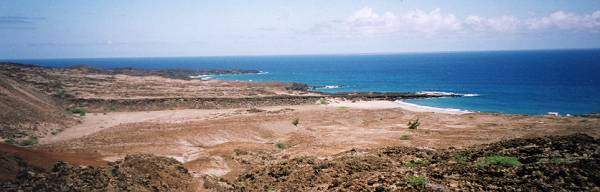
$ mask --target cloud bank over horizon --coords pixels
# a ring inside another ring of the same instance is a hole
[[[546,16],[523,18],[508,15],[504,15],[493,17],[485,17],[474,15],[470,15],[464,18],[459,18],[451,13],[445,13],[439,8],[428,11],[417,9],[399,13],[386,12],[378,13],[369,7],[363,7],[342,20],[334,20],[324,23],[314,25],[311,32],[333,35],[341,35],[347,37],[351,37],[359,35],[371,35],[401,33],[419,33],[423,35],[429,35],[455,33],[487,32],[492,34],[505,33],[533,33],[557,31],[574,31],[590,33],[600,33],[600,10],[587,14],[582,15],[563,11],[562,10],[556,11]]]

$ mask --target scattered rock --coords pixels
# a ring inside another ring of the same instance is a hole
[[[437,151],[405,147],[391,147],[369,150],[354,150],[339,154],[327,161],[311,157],[303,157],[280,161],[252,168],[241,174],[236,181],[229,184],[239,191],[262,191],[266,190],[281,191],[437,191],[516,191],[520,190],[533,191],[588,191],[597,190],[600,184],[600,140],[581,134],[566,136],[555,136],[508,140],[486,145],[475,146],[465,149],[453,149]],[[478,166],[478,162],[487,157],[497,155],[516,157],[520,163],[510,167],[505,164]],[[420,166],[407,166],[406,163],[416,159],[429,162]]]
[[[144,154],[128,155],[122,160],[111,163],[106,167],[88,167],[82,166],[76,167],[64,162],[58,162],[50,172],[41,172],[26,168],[21,170],[16,181],[0,184],[0,188],[4,191],[195,191],[195,186],[192,181],[192,176],[182,164],[172,158],[160,157]]]

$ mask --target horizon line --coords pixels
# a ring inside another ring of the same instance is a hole
[[[253,54],[225,55],[184,55],[176,56],[178,55],[164,56],[116,56],[94,57],[50,57],[28,58],[0,58],[0,62],[4,61],[31,60],[42,60],[75,59],[123,59],[146,58],[180,58],[209,57],[259,57],[282,56],[341,56],[346,55],[350,56],[352,55],[356,56],[361,55],[390,55],[413,54],[433,54],[440,53],[438,54],[449,53],[466,53],[489,52],[499,52],[522,51],[558,51],[581,50],[600,50],[600,46],[596,48],[553,48],[531,49],[501,49],[479,50],[466,50],[444,51],[415,51],[393,52],[368,52],[346,53],[323,53],[279,54]]]

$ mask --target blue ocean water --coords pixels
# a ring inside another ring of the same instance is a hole
[[[589,50],[502,51],[395,54],[353,55],[263,56],[193,57],[152,58],[114,58],[12,60],[10,61],[57,67],[85,64],[100,68],[128,67],[151,68],[235,69],[257,69],[266,73],[239,75],[222,75],[214,77],[220,79],[254,81],[271,81],[300,82],[315,86],[330,86],[330,89],[318,89],[325,92],[371,91],[400,91],[404,92],[423,91],[440,91],[478,95],[470,97],[410,100],[409,102],[427,106],[462,109],[475,111],[529,114],[544,114],[551,111],[566,114],[581,114],[595,112],[600,112],[600,50]]]

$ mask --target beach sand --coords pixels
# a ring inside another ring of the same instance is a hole
[[[328,99],[329,104],[326,106],[335,107],[344,107],[360,109],[387,109],[400,108],[408,111],[415,112],[427,112],[449,114],[454,114],[458,115],[472,113],[474,113],[470,111],[447,108],[440,108],[425,106],[418,105],[399,100],[395,101],[352,101],[336,99]]]

